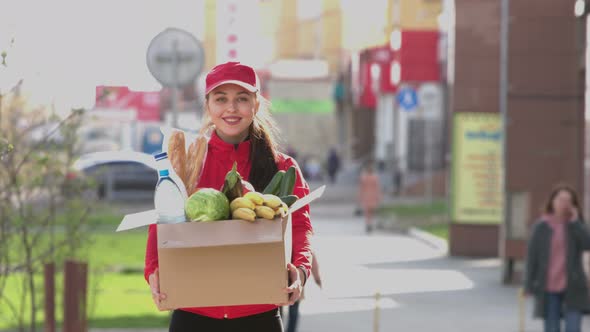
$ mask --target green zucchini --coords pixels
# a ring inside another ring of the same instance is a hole
[[[289,207],[295,203],[298,199],[299,198],[295,195],[290,195],[286,196],[280,197],[281,201],[282,201]]]
[[[281,187],[282,180],[286,172],[281,170],[276,173],[268,184],[265,188],[262,193],[265,194],[271,194],[276,195],[279,191]]]
[[[292,195],[293,193],[294,188],[296,179],[296,170],[294,166],[291,166],[285,173],[284,177],[283,177],[280,189],[278,196],[281,197]]]

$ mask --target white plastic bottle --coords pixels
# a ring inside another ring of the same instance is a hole
[[[183,201],[185,201],[188,197],[185,184],[184,183],[174,170],[168,158],[167,152],[162,152],[154,156],[156,163],[158,171],[166,169],[168,170],[169,176],[180,189],[183,196]]]
[[[167,156],[164,156],[157,155],[155,160],[158,160],[159,175],[159,180],[155,189],[154,204],[159,223],[177,223],[186,221],[184,205],[187,198],[186,191],[182,183],[178,184],[175,182],[169,169],[165,168],[166,162],[160,162],[167,159]],[[160,156],[160,160],[157,159]]]

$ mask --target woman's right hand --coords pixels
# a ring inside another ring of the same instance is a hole
[[[161,301],[165,300],[166,299],[166,295],[162,293],[160,293],[159,280],[159,273],[158,268],[156,268],[153,273],[149,275],[148,279],[151,290],[153,300],[157,307],[159,311],[163,311],[167,310],[161,307]]]

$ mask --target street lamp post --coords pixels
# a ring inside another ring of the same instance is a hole
[[[502,160],[501,164],[502,176],[503,221],[500,227],[499,249],[503,258],[503,281],[506,283],[511,280],[514,267],[514,260],[506,257],[506,252],[505,244],[506,240],[512,237],[511,202],[508,190],[507,177],[507,139],[508,85],[508,64],[509,30],[509,18],[510,0],[501,0],[500,27],[500,62],[499,85],[499,108],[502,130]]]

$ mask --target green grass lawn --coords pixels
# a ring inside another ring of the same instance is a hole
[[[94,276],[97,287],[93,289],[94,303],[89,303],[89,325],[92,327],[109,328],[118,327],[132,327],[136,328],[159,327],[167,327],[169,312],[159,312],[153,304],[149,287],[145,281],[142,274],[107,273],[99,276]]]
[[[104,273],[91,273],[88,282],[88,318],[90,327],[105,328],[131,327],[136,328],[167,327],[169,312],[159,312],[153,304],[149,287],[145,281],[142,274]],[[58,322],[62,320],[63,304],[63,274],[56,276],[56,314]],[[20,283],[23,277],[16,275],[10,278],[6,289],[8,298],[14,300],[23,292]],[[14,328],[15,324],[11,313],[4,301],[0,306],[0,330]],[[43,311],[39,310],[37,320],[40,325],[43,321]],[[40,285],[43,280],[39,276],[35,282]],[[25,319],[29,318],[27,309]]]
[[[443,224],[437,224],[422,226],[418,227],[422,230],[448,241],[449,239],[449,225],[450,224],[447,223]]]
[[[394,221],[398,224],[408,227],[416,227],[448,241],[449,231],[449,226],[447,222],[448,205],[446,200],[437,200],[430,202],[418,202],[410,204],[397,204],[381,207],[377,212],[385,222]]]
[[[111,328],[122,327],[142,328],[151,327],[167,327],[169,312],[159,312],[152,302],[150,289],[145,280],[143,274],[147,228],[116,233],[115,228],[122,219],[121,215],[110,213],[97,213],[91,217],[90,221],[94,227],[90,238],[78,256],[87,258],[89,265],[88,296],[89,327]],[[22,275],[12,275],[8,280],[5,296],[14,303],[22,292]],[[15,324],[12,314],[5,301],[0,301],[0,330],[14,328]],[[58,321],[61,321],[63,308],[62,300],[63,290],[63,277],[60,273],[56,278],[56,313]],[[43,281],[40,274],[35,281],[41,290]],[[37,320],[41,325],[43,321],[41,306]],[[38,302],[42,303],[42,291],[38,291]]]
[[[420,202],[412,204],[394,204],[389,206],[385,206],[378,209],[378,213],[383,216],[391,216],[391,215],[402,218],[418,218],[443,215],[447,214],[448,206],[447,202],[444,200],[436,200],[432,202]]]

